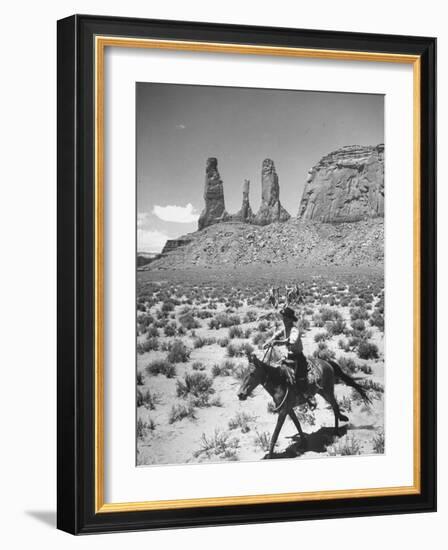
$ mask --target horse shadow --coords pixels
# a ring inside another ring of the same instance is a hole
[[[336,434],[333,427],[321,427],[318,431],[310,433],[305,432],[301,438],[298,434],[291,437],[294,441],[294,442],[281,452],[273,453],[272,459],[293,458],[299,457],[308,452],[322,453],[327,451],[327,447],[333,444],[338,437],[344,436],[347,432],[348,426],[339,427],[338,433]],[[267,459],[268,457],[268,453],[262,458]]]

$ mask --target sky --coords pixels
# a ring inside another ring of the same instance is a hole
[[[308,171],[326,154],[345,145],[374,145],[384,142],[384,96],[380,95],[225,87],[148,83],[136,83],[136,105],[137,246],[139,251],[159,252],[167,240],[196,230],[198,217],[204,206],[205,165],[208,157],[217,157],[218,169],[223,182],[226,210],[230,213],[238,212],[242,201],[242,187],[244,179],[250,179],[250,203],[253,211],[257,212],[261,198],[261,166],[264,158],[272,158],[279,178],[281,203],[293,217],[297,214]]]

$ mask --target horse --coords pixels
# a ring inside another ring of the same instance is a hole
[[[314,372],[312,378],[308,380],[305,392],[301,392],[296,384],[290,385],[282,368],[271,366],[257,358],[255,354],[248,354],[249,369],[240,386],[237,396],[242,401],[246,400],[257,386],[261,385],[272,397],[275,405],[274,412],[278,413],[277,423],[270,442],[268,458],[272,458],[275,445],[287,415],[289,415],[298,431],[299,436],[303,439],[304,433],[293,407],[308,403],[310,398],[317,394],[321,395],[332,407],[335,419],[335,434],[339,433],[339,421],[349,421],[347,417],[341,413],[334,392],[335,379],[338,378],[355,389],[366,403],[371,403],[366,390],[351,377],[345,373],[335,361],[316,358],[312,360]],[[303,354],[302,360],[308,361]]]

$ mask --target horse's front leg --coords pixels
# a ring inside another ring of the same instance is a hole
[[[275,445],[277,441],[280,432],[285,420],[286,416],[286,411],[281,411],[278,416],[277,423],[273,434],[271,439],[269,451],[268,458],[272,458]]]

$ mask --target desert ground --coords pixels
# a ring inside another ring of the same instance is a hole
[[[180,270],[150,270],[137,272],[136,464],[142,465],[234,461],[257,461],[265,458],[276,421],[271,398],[260,385],[246,401],[238,401],[237,392],[249,366],[245,351],[253,351],[262,359],[264,355],[263,345],[281,325],[280,316],[267,300],[270,286],[299,284],[303,302],[293,306],[299,317],[305,355],[333,358],[349,374],[368,390],[372,405],[366,405],[355,391],[342,383],[336,383],[335,392],[342,411],[350,421],[341,423],[338,435],[334,433],[334,417],[331,407],[318,395],[313,410],[306,405],[296,409],[306,437],[300,439],[292,422],[287,418],[276,445],[274,458],[308,458],[385,453],[384,410],[384,275],[382,269],[341,268],[305,269],[295,266],[252,266],[229,268],[187,268]]]

